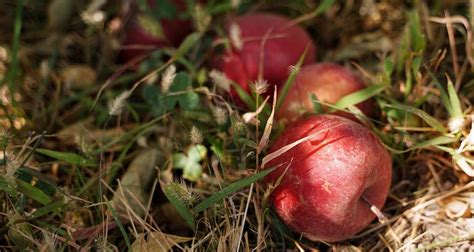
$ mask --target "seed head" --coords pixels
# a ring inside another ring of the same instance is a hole
[[[269,85],[266,80],[257,80],[252,86],[253,90],[256,94],[260,95],[266,92],[269,86]]]
[[[162,76],[161,84],[161,88],[163,93],[167,93],[169,90],[173,82],[176,75],[176,68],[174,65],[170,65],[165,71]]]
[[[238,50],[241,50],[243,46],[243,42],[241,36],[241,32],[240,28],[236,23],[232,23],[230,26],[230,34],[229,34],[232,45]]]
[[[231,4],[234,9],[238,8],[241,2],[240,0],[231,0]]]
[[[214,69],[209,73],[209,77],[210,77],[214,85],[228,92],[230,91],[231,80],[228,79],[226,75],[222,72]]]
[[[132,92],[131,90],[127,90],[123,92],[111,102],[109,104],[109,115],[114,116],[121,114],[125,106],[126,100],[128,99]]]
[[[205,10],[201,5],[197,4],[195,8],[194,15],[194,23],[197,31],[202,32],[206,31],[211,21],[211,17]]]
[[[213,112],[214,118],[216,122],[218,125],[222,125],[226,123],[227,121],[227,112],[225,108],[218,106],[214,108]]]
[[[193,125],[192,129],[191,127],[190,136],[191,142],[195,144],[199,144],[202,143],[203,139],[202,133],[197,127]]]

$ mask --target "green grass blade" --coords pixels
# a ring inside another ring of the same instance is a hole
[[[343,97],[337,101],[334,105],[334,107],[341,110],[369,99],[385,90],[388,86],[386,85],[379,84],[381,85],[376,85],[368,87],[364,89],[350,94]]]
[[[84,166],[96,166],[96,163],[92,160],[90,160],[79,155],[74,153],[64,152],[53,151],[51,150],[38,148],[36,151],[37,152],[55,159],[63,161],[69,163]]]
[[[28,183],[22,180],[18,179],[16,180],[17,186],[17,190],[22,193],[29,198],[30,198],[44,205],[45,205],[49,204],[52,200],[49,196],[39,189]]]
[[[454,110],[452,107],[450,99],[448,94],[439,81],[436,77],[432,72],[428,70],[428,74],[433,80],[437,88],[440,92],[441,97],[441,101],[448,112],[451,116],[454,114]]]
[[[113,218],[117,225],[121,233],[125,240],[126,246],[127,244],[128,251],[131,251],[131,243],[126,231],[122,224],[119,217],[118,217],[116,212],[114,208],[111,206],[110,201],[107,200],[105,201],[111,213]]]
[[[390,151],[394,154],[401,154],[419,149],[425,148],[428,147],[436,147],[440,145],[448,144],[453,143],[457,141],[456,138],[445,136],[440,136],[429,140],[421,142],[405,150],[398,150],[391,148],[390,147]]]
[[[416,53],[420,53],[425,49],[426,45],[426,40],[423,32],[422,31],[420,19],[418,12],[416,10],[412,10],[414,11],[409,12],[408,19],[409,17],[409,29],[410,33],[411,45],[412,50]]]
[[[175,55],[174,56],[175,59],[179,58],[186,54],[200,39],[202,36],[202,34],[197,32],[196,32],[187,36],[183,42],[181,44],[177,50]]]
[[[46,205],[36,210],[31,216],[33,219],[41,217],[51,212],[59,212],[56,210],[59,210],[65,203],[61,201],[57,201]]]
[[[12,196],[14,196],[16,195],[16,191],[14,187],[8,182],[10,181],[6,179],[4,175],[0,175],[0,192],[2,191],[7,193]]]
[[[12,59],[10,69],[7,74],[4,80],[7,82],[10,93],[12,103],[15,105],[16,101],[14,97],[18,83],[15,80],[17,76],[19,68],[19,63],[18,54],[20,47],[20,37],[22,28],[23,12],[23,4],[24,0],[18,0],[16,4],[17,4],[16,9],[14,29],[12,49]]]
[[[227,197],[231,194],[243,188],[248,186],[264,177],[270,173],[275,169],[273,168],[267,169],[253,175],[240,180],[231,184],[220,191],[215,193],[210,197],[204,200],[194,207],[195,213],[203,211],[211,206]]]
[[[310,93],[311,100],[313,107],[313,111],[315,114],[319,114],[323,113],[323,109],[321,105],[321,103],[317,97],[313,92],[311,95]]]
[[[308,45],[303,53],[300,57],[295,66],[291,72],[284,85],[281,89],[279,94],[278,95],[275,111],[279,111],[279,109],[282,105],[286,97],[288,92],[295,82],[296,76],[299,72],[306,56],[309,46],[310,45]]]
[[[460,154],[456,152],[456,150],[455,149],[443,146],[434,146],[441,150],[446,152],[453,156],[459,156]]]
[[[315,17],[323,13],[327,10],[334,4],[335,0],[324,0],[315,10],[313,14],[313,17]]]
[[[418,116],[422,119],[429,125],[436,130],[442,133],[447,133],[447,131],[445,127],[436,119],[424,111],[417,108],[399,104],[386,104],[385,107],[393,108],[407,111]]]
[[[447,87],[450,102],[451,106],[452,112],[451,116],[455,118],[461,117],[464,115],[463,114],[460,101],[456,91],[452,82],[449,79]]]
[[[196,226],[195,222],[194,217],[191,211],[183,201],[177,196],[175,191],[172,185],[168,184],[163,186],[163,191],[165,195],[170,202],[176,209],[181,216],[192,230],[195,231],[195,226]]]
[[[231,81],[231,84],[234,89],[239,97],[245,104],[248,108],[256,108],[256,103],[252,97],[237,83],[236,83],[233,81]]]

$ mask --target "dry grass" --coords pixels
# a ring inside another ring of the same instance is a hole
[[[284,249],[295,251],[379,251],[474,250],[474,184],[472,177],[474,138],[472,102],[474,98],[474,44],[472,40],[474,5],[458,1],[437,1],[431,6],[421,1],[411,6],[403,1],[339,1],[321,14],[313,13],[320,1],[282,1],[242,4],[246,10],[280,11],[307,28],[318,44],[318,58],[354,66],[369,84],[388,84],[387,89],[374,97],[380,108],[380,118],[363,121],[393,150],[394,178],[389,198],[382,211],[387,220],[381,224],[376,222],[350,240],[335,244],[309,241],[288,230],[277,218],[267,201],[270,190],[255,182],[231,193],[211,207],[195,213],[196,204],[223,191],[229,184],[249,177],[274,158],[310,136],[273,153],[265,149],[283,126],[273,121],[275,103],[259,98],[252,110],[246,111],[229,102],[225,94],[231,84],[204,64],[214,47],[230,41],[225,39],[209,42],[215,35],[223,33],[219,28],[227,13],[235,13],[235,3],[224,8],[223,13],[200,13],[203,22],[212,16],[210,25],[199,25],[200,29],[209,29],[181,56],[174,50],[162,50],[160,55],[137,59],[146,62],[134,68],[134,61],[123,66],[115,63],[116,45],[122,36],[120,25],[130,14],[125,6],[110,2],[100,9],[108,18],[99,22],[85,21],[80,12],[92,6],[77,3],[64,26],[51,30],[51,18],[45,15],[48,4],[24,3],[21,25],[15,17],[17,5],[10,1],[0,2],[0,35],[0,55],[0,136],[0,246],[4,249],[34,249],[42,251],[103,249],[108,250],[164,251],[172,249],[179,251],[280,251]],[[145,101],[143,90],[152,87],[163,90],[159,83],[163,72],[168,72],[166,91],[172,88],[169,80],[186,71],[193,85],[171,94],[177,96],[193,91],[199,96],[199,108],[185,110],[181,104],[160,115],[154,115],[150,104]],[[208,154],[194,163],[198,165],[176,170],[175,154],[184,153],[202,141]],[[148,169],[131,168],[150,148],[160,154],[147,156]],[[183,173],[201,168],[198,180],[182,182]],[[15,45],[13,26],[22,25],[19,42]],[[394,106],[413,108],[414,113],[405,113]],[[199,141],[190,139],[190,132],[202,134]],[[14,47],[18,47],[18,62],[13,62]],[[448,93],[451,84],[456,97]],[[188,209],[192,220],[184,219]],[[189,226],[189,220],[195,224],[195,232]],[[431,116],[428,120],[418,109]],[[439,143],[439,137],[450,138]],[[64,73],[74,73],[66,79]]]

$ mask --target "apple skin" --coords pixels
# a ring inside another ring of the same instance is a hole
[[[372,204],[381,209],[388,195],[392,173],[391,156],[375,135],[363,126],[351,120],[335,115],[314,115],[307,118],[302,118],[286,129],[282,133],[270,149],[270,153],[309,135],[316,134],[311,139],[301,143],[269,162],[265,167],[272,167],[277,166],[276,170],[266,177],[265,182],[275,184],[281,178],[280,182],[272,192],[270,196],[270,200],[280,218],[293,230],[314,241],[336,242],[347,239],[364,229],[375,217],[366,202],[361,199],[362,195]]]
[[[277,119],[285,119],[291,122],[297,120],[302,114],[313,110],[313,105],[310,94],[315,94],[319,101],[331,104],[335,103],[344,96],[363,89],[366,87],[362,80],[349,69],[339,65],[330,63],[315,63],[303,67],[297,75],[295,81],[286,96],[281,108],[277,113]],[[366,116],[373,117],[375,104],[369,100],[358,104],[357,106]],[[338,110],[335,114],[346,117],[350,119],[356,119],[350,114]]]
[[[170,19],[163,19],[159,21],[163,32],[162,36],[157,36],[150,33],[143,27],[138,20],[138,15],[142,15],[139,11],[135,15],[125,27],[125,36],[122,42],[122,48],[119,53],[119,59],[123,62],[128,62],[134,58],[145,54],[154,50],[168,46],[179,46],[186,36],[192,32],[192,24],[190,20]],[[184,0],[172,0],[171,3],[174,4],[179,11],[184,11],[186,7]],[[156,4],[155,0],[147,0],[147,3],[150,8],[154,8]]]
[[[275,85],[279,86],[283,84],[289,75],[289,67],[296,64],[308,45],[308,50],[303,65],[315,61],[315,47],[314,43],[307,32],[302,28],[296,25],[290,25],[291,20],[285,17],[279,15],[266,13],[255,13],[233,18],[228,21],[225,29],[230,32],[230,28],[232,24],[236,24],[240,29],[240,36],[243,43],[242,48],[239,49],[234,47],[231,50],[224,53],[215,55],[213,61],[213,67],[225,73],[227,77],[239,83],[244,90],[250,91],[248,83],[257,80],[259,76],[260,63],[263,67],[263,79],[268,81],[271,86]]]

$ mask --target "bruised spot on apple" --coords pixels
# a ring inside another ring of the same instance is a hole
[[[250,91],[248,83],[257,80],[261,69],[263,79],[267,80],[270,85],[282,85],[289,75],[289,67],[296,64],[298,60],[302,55],[308,46],[308,50],[304,60],[304,64],[310,63],[315,61],[315,46],[308,33],[302,28],[291,23],[291,19],[278,15],[266,13],[255,13],[233,18],[228,21],[226,27],[230,38],[231,26],[235,25],[239,28],[240,34],[241,48],[236,48],[234,44],[230,51],[215,56],[213,60],[213,67],[225,73],[228,78],[240,84],[244,90]]]
[[[378,138],[371,132],[363,126],[351,120],[335,115],[319,115],[300,119],[284,131],[270,148],[270,152],[275,151],[304,137],[312,136],[309,140],[302,142],[269,162],[265,167],[279,167],[266,178],[266,183],[274,183],[281,179],[271,195],[270,200],[280,218],[293,230],[300,233],[307,238],[316,241],[336,242],[347,239],[364,229],[376,217],[370,209],[369,202],[378,208],[382,208],[387,197],[391,181],[392,168],[390,155]]]
[[[167,19],[165,18],[158,20],[153,17],[141,12],[137,12],[127,25],[124,39],[122,43],[122,47],[119,53],[119,59],[124,62],[129,61],[134,58],[143,55],[148,52],[167,46],[178,46],[188,34],[192,32],[192,25],[190,20],[184,20],[176,18],[172,19]],[[169,3],[179,11],[184,11],[186,7],[184,0],[173,0]],[[159,8],[157,0],[147,0],[146,2],[148,7],[152,9]]]
[[[364,89],[365,85],[360,78],[349,69],[342,66],[330,63],[315,63],[303,67],[297,75],[294,83],[288,92],[281,108],[277,114],[277,118],[281,119],[285,119],[291,122],[297,120],[303,114],[313,110],[313,103],[310,95],[313,94],[321,101],[325,103],[333,104],[346,95]],[[374,105],[371,101],[364,101],[356,106],[366,115],[371,117],[375,110]],[[336,114],[352,119],[348,113],[338,111]]]

